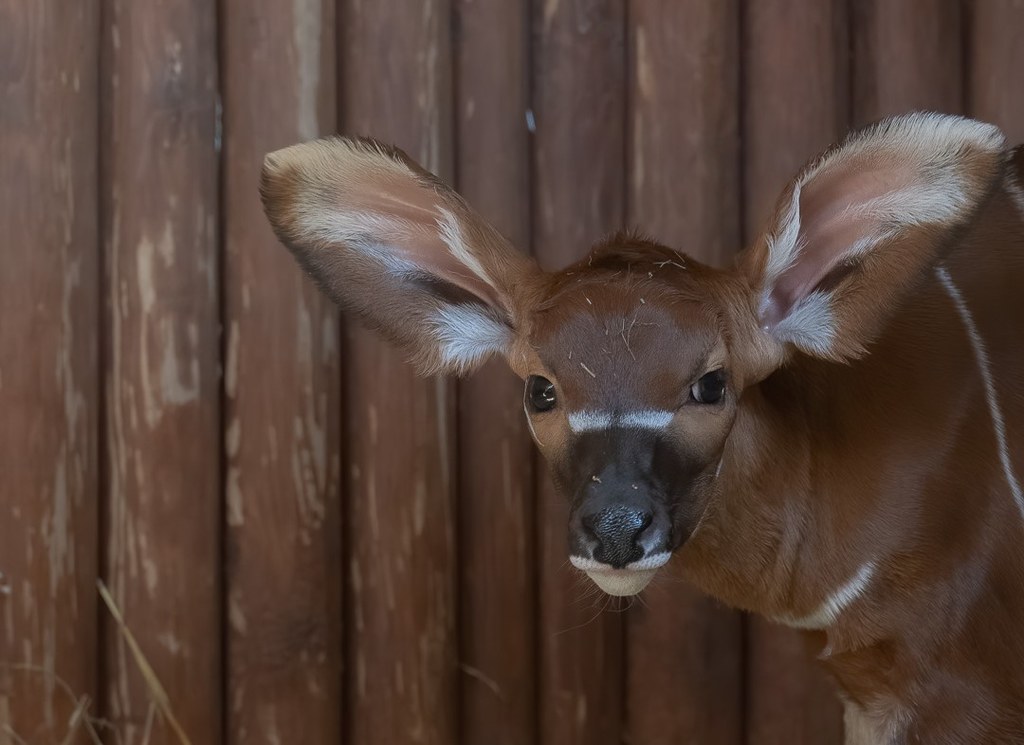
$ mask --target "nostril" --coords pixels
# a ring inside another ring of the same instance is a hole
[[[584,528],[596,538],[608,537],[619,534],[643,532],[653,522],[653,516],[648,512],[623,506],[611,506],[594,513],[583,515],[581,521]]]
[[[620,568],[643,557],[644,551],[639,542],[641,535],[653,523],[653,515],[648,511],[625,505],[613,505],[594,513],[583,516],[581,521],[584,528],[598,543],[593,552],[594,559]]]

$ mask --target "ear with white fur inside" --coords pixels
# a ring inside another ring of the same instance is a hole
[[[755,303],[762,329],[779,343],[791,345],[810,355],[840,360],[860,356],[907,291],[951,247],[958,229],[966,225],[997,186],[1006,160],[1004,136],[995,126],[955,116],[919,113],[886,119],[854,134],[807,165],[783,192],[768,229],[740,261],[757,295]]]
[[[473,212],[459,195],[400,151],[368,139],[330,138],[292,146],[266,156],[260,186],[265,210],[278,238],[336,302],[409,353],[422,371],[466,373],[494,353],[507,354],[529,279],[537,270],[531,259],[514,250],[500,234]]]

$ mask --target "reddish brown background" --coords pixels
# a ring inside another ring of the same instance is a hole
[[[795,633],[722,609],[669,576],[629,610],[596,597],[565,565],[564,509],[538,467],[520,416],[520,385],[497,365],[463,382],[416,379],[397,354],[339,318],[274,241],[260,211],[255,180],[265,151],[336,130],[391,139],[449,180],[521,247],[552,268],[578,257],[601,233],[634,224],[704,260],[723,263],[756,232],[778,190],[797,166],[852,125],[916,107],[968,113],[1001,124],[1016,143],[1024,139],[1024,1],[1012,0],[81,0],[0,1],[0,745],[90,742],[81,726],[65,740],[72,711],[84,696],[106,742],[136,745],[178,742],[166,721],[151,714],[150,690],[95,591],[99,576],[110,586],[192,743],[485,745],[834,745],[842,739],[838,707]]]

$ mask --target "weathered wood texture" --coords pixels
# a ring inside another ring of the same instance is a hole
[[[959,0],[863,0],[851,3],[853,50],[852,116],[854,125],[864,124],[892,114],[915,110],[934,110],[959,114],[963,107],[964,95],[962,4]]]
[[[969,72],[966,111],[969,115],[997,124],[1006,132],[1009,141],[1014,144],[1024,143],[1024,97],[1021,93],[1024,86],[1024,0],[978,0],[966,5],[964,21],[969,29],[967,56],[964,63]]]
[[[738,3],[733,0],[686,0],[668,5],[652,0],[639,0],[629,5],[629,32],[627,222],[700,260],[717,265],[726,264],[741,245],[740,237]],[[646,602],[632,606],[627,619],[626,740],[631,745],[698,742],[713,745],[740,744],[743,730],[742,617],[702,596],[670,575],[645,592]]]
[[[1024,141],[1024,105],[1019,97],[1024,11],[1021,0],[444,0],[219,0],[0,2],[0,680],[0,745],[91,741],[81,726],[67,738],[72,711],[83,696],[108,721],[110,743],[177,743],[120,635],[96,601],[95,580],[105,578],[192,742],[513,745],[823,744],[842,742],[840,709],[805,640],[792,631],[738,615],[696,595],[670,570],[629,611],[599,595],[566,564],[566,505],[554,492],[525,432],[519,383],[496,362],[468,381],[419,380],[400,355],[340,318],[271,235],[258,200],[261,157],[272,149],[339,130],[393,141],[458,187],[487,219],[548,269],[572,262],[608,231],[633,225],[707,262],[723,264],[761,229],[781,188],[802,164],[854,124],[919,107],[966,113],[1001,124],[1013,142]]]
[[[99,261],[96,183],[99,4],[93,0],[68,5],[58,0],[0,2],[0,251],[0,576],[0,743],[85,741],[84,731],[68,735],[68,720],[78,701],[66,694],[64,682],[78,695],[95,699],[98,454],[100,371],[98,363]]]
[[[630,6],[629,25],[628,204],[627,221],[702,261],[716,265],[727,265],[741,245],[740,216],[740,127],[739,0],[686,0],[666,6],[655,0],[634,0]]]
[[[625,4],[620,0],[593,2],[535,2],[533,24],[533,116],[535,120],[533,219],[534,251],[544,268],[560,267],[582,257],[597,237],[624,226],[625,111]],[[621,742],[623,715],[623,615],[603,612],[609,601],[595,593],[567,563],[567,504],[555,492],[545,470],[541,471],[538,490],[537,529],[539,569],[539,692],[540,742],[546,745],[601,745]]]
[[[744,0],[742,61],[745,77],[742,91],[743,125],[744,240],[747,245],[764,226],[781,190],[802,164],[836,140],[848,127],[849,82],[847,4],[840,0]]]
[[[841,135],[846,128],[848,89],[846,3],[833,0],[745,0],[743,32],[743,170],[745,243],[750,243],[767,220],[779,192],[803,163]],[[747,618],[746,740],[749,745],[828,745],[842,742],[841,714],[832,685],[817,666],[799,634],[756,617]]]
[[[334,7],[330,0],[224,0],[221,14],[224,148],[223,169],[225,376],[225,489],[227,616],[226,740],[230,743],[337,742],[341,736],[341,631],[340,426],[339,324],[336,310],[298,270],[288,253],[276,242],[262,214],[257,188],[262,156],[270,150],[335,130],[335,82]]]
[[[384,743],[420,743],[447,745],[458,740],[458,684],[456,522],[456,460],[454,386],[449,380],[418,378],[401,354],[368,332],[350,324],[347,337],[348,507],[350,624],[348,628],[350,741],[356,745]],[[397,144],[422,164],[450,181],[453,172],[451,9],[448,0],[423,0],[413,13],[399,0],[378,0],[374,2],[346,2],[341,20],[344,130],[353,134],[368,134]]]
[[[495,745],[532,745],[536,742],[535,653],[535,573],[533,448],[522,412],[522,383],[497,359],[459,385],[459,571],[461,592],[459,642],[461,669],[461,742]],[[528,250],[530,242],[529,137],[525,113],[529,103],[529,3],[525,0],[458,0],[456,7],[456,184],[460,192],[519,249]]]
[[[155,5],[106,0],[104,7],[102,85],[102,226],[106,266],[104,326],[106,498],[104,528],[106,581],[130,628],[147,630],[139,641],[161,682],[174,696],[176,715],[195,745],[221,742],[220,585],[220,359],[218,261],[217,83],[215,9],[203,0],[182,0]],[[120,734],[120,743],[177,743],[177,736],[164,720],[150,721],[151,693],[115,623],[104,614],[105,687],[102,712]]]

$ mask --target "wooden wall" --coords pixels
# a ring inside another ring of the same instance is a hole
[[[918,107],[977,115],[1024,141],[1024,3],[1014,0],[398,0],[0,0],[0,580],[0,745],[107,742],[139,745],[181,742],[164,705],[193,744],[310,743],[473,745],[835,745],[841,741],[840,713],[830,689],[794,633],[722,608],[681,584],[661,583],[629,609],[594,596],[566,565],[565,511],[534,454],[521,416],[520,383],[496,364],[467,381],[418,380],[395,352],[340,317],[274,240],[260,210],[255,181],[265,151],[331,132],[366,133],[395,142],[454,184],[515,243],[550,268],[569,262],[612,228],[635,224],[702,260],[722,263],[755,235],[779,189],[800,164],[852,125]],[[153,673],[142,673],[132,645],[97,596],[96,579],[106,582]]]

